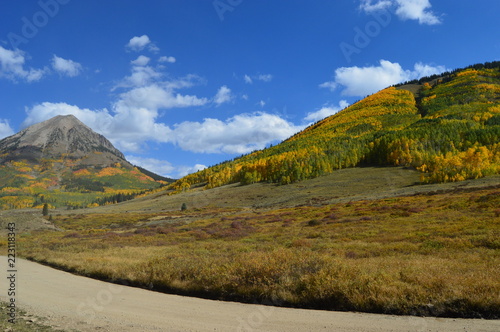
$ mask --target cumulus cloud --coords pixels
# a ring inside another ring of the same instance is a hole
[[[11,128],[9,123],[8,121],[4,119],[0,119],[0,139],[13,135],[15,133],[13,129]]]
[[[331,105],[322,107],[320,110],[313,112],[308,113],[304,120],[310,122],[315,122],[323,119],[334,114],[335,114],[341,110],[344,109],[349,106],[349,103],[345,100],[341,100],[338,106]]]
[[[146,35],[141,35],[143,36],[136,36],[130,39],[126,47],[129,50],[138,52],[143,50],[147,47],[149,51],[155,53],[159,51],[159,49],[155,44],[151,42],[150,38]]]
[[[214,98],[214,102],[218,105],[231,101],[232,98],[231,91],[228,87],[224,85],[220,88],[219,89],[215,97]]]
[[[34,69],[32,68],[26,69],[25,66],[26,57],[24,52],[18,49],[14,50],[9,50],[4,48],[0,45],[0,78],[5,78],[15,82],[19,80],[25,81],[29,83],[39,81],[46,74],[47,70],[45,69]]]
[[[249,114],[243,114],[237,115],[224,121],[207,117],[203,122],[185,122],[176,125],[172,132],[173,142],[185,150],[194,152],[205,153],[220,153],[241,154],[264,148],[267,144],[285,139],[291,136],[303,128],[294,125],[276,115],[260,112]]]
[[[117,84],[113,90],[117,88],[128,88],[139,87],[149,85],[154,83],[160,79],[163,75],[150,66],[134,65],[131,70],[131,75],[126,77]],[[139,60],[136,60],[131,63],[133,63]]]
[[[416,63],[413,70],[404,70],[399,63],[395,63],[385,60],[381,60],[379,66],[359,67],[343,67],[336,69],[335,74],[334,81],[324,83],[319,86],[333,90],[341,86],[344,88],[342,94],[348,96],[365,96],[373,93],[392,85],[410,80],[421,78],[421,77],[441,73],[447,70],[444,66],[433,66],[420,63]]]
[[[427,76],[431,76],[433,75],[442,73],[446,71],[450,71],[444,66],[433,66],[421,63],[416,63],[414,66],[414,71],[410,73],[410,79],[416,79]]]
[[[440,24],[441,21],[432,11],[428,10],[432,7],[429,0],[396,0],[398,7],[396,13],[400,18],[404,20],[408,19],[413,20],[418,20],[420,24],[424,24],[431,25]]]
[[[114,111],[120,113],[125,109],[133,111],[137,109],[145,109],[157,115],[157,109],[164,109],[179,108],[204,105],[210,101],[206,98],[202,98],[192,95],[184,95],[176,92],[160,82],[160,83],[134,88],[121,94],[119,100],[114,105]]]
[[[430,9],[432,6],[429,0],[361,0],[360,9],[368,13],[387,9],[391,8],[395,8],[395,12],[398,17],[403,20],[416,20],[421,24],[434,25],[442,23],[441,19],[433,13]]]
[[[164,56],[160,57],[158,61],[162,63],[174,63],[176,62],[176,58],[172,56]]]
[[[150,62],[150,58],[146,56],[142,55],[141,54],[138,58],[132,61],[131,62],[132,65],[137,66],[145,66]]]
[[[53,70],[63,76],[73,77],[77,76],[81,73],[82,69],[82,65],[78,63],[68,59],[64,59],[55,55],[53,55],[52,62],[52,66]]]

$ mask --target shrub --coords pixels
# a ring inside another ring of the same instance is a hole
[[[308,221],[308,226],[311,226],[312,227],[321,225],[322,222],[321,221],[316,219],[313,219]]]

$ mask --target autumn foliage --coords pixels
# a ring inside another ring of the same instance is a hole
[[[364,99],[341,111],[316,123],[278,145],[237,158],[184,177],[171,187],[179,192],[197,183],[204,183],[207,189],[231,183],[249,184],[259,182],[286,184],[320,176],[338,169],[366,164],[375,165],[399,165],[417,168],[423,172],[422,182],[445,182],[476,178],[499,172],[500,114],[500,66],[476,66],[470,69],[459,70],[444,77],[422,82],[420,91],[415,95],[403,86],[387,88]]]
[[[118,164],[102,168],[75,168],[75,160],[62,158],[57,160],[43,159],[40,164],[34,165],[26,161],[18,161],[6,162],[0,165],[0,209],[42,208],[45,204],[49,204],[51,208],[64,207],[70,209],[89,207],[115,203],[130,199],[143,194],[147,190],[160,187],[159,183],[135,168],[130,169]]]

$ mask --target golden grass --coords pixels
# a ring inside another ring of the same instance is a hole
[[[500,318],[500,210],[500,192],[498,188],[492,188],[405,197],[317,206],[305,206],[267,211],[217,210],[203,209],[193,212],[189,224],[167,218],[163,223],[147,224],[148,220],[159,220],[153,215],[87,215],[83,217],[55,216],[55,222],[67,231],[34,233],[19,239],[20,251],[24,256],[85,275],[110,280],[125,280],[134,285],[172,292],[222,299],[268,302],[281,305],[324,309],[442,316]],[[97,225],[96,229],[83,229],[79,220],[86,225]]]

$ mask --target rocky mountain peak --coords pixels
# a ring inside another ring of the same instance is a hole
[[[84,165],[101,166],[106,166],[119,162],[127,166],[131,166],[125,159],[124,155],[117,149],[103,136],[95,132],[73,115],[60,115],[28,127],[16,134],[6,138],[0,141],[0,163],[11,160],[25,159],[35,161],[41,158],[57,159],[62,157],[66,158],[79,159]]]

